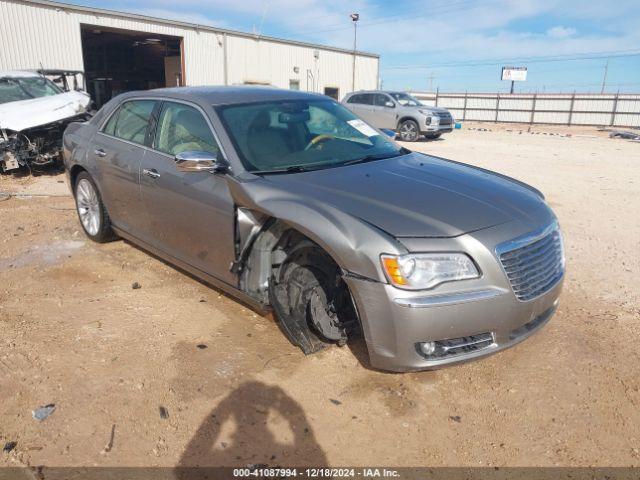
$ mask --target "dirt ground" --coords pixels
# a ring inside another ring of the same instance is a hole
[[[90,466],[267,465],[512,466],[640,466],[640,144],[607,138],[600,132],[581,129],[570,137],[518,132],[520,128],[505,126],[488,131],[462,129],[439,140],[408,145],[413,149],[479,165],[518,178],[542,190],[559,217],[565,236],[569,269],[558,313],[542,331],[514,348],[476,362],[431,372],[392,374],[370,370],[362,342],[306,357],[285,339],[270,316],[263,317],[124,241],[97,246],[83,236],[62,176],[49,175],[17,179],[2,175],[0,191],[59,197],[17,196],[0,202],[0,444],[18,442],[12,451],[0,454],[0,466]],[[32,409],[54,403],[55,411],[44,422],[32,419]]]

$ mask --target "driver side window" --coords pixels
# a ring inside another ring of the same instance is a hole
[[[195,108],[181,103],[165,102],[159,118],[154,144],[154,149],[173,156],[186,151],[202,151],[217,155],[219,152],[219,148],[211,130],[202,113]]]

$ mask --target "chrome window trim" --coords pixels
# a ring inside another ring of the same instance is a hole
[[[153,143],[155,143],[155,131],[152,146],[148,146],[129,141],[103,132],[103,130],[110,118],[119,110],[121,106],[128,102],[141,100],[163,102],[171,102],[178,103],[190,106],[199,111],[203,116],[212,133],[214,138],[223,157],[227,163],[229,158],[213,126],[209,117],[203,109],[196,103],[180,99],[176,99],[169,97],[161,97],[146,96],[142,97],[128,98],[117,105],[109,115],[102,122],[96,133],[131,145],[136,146],[160,155],[164,156],[173,160],[176,157],[153,148]],[[229,163],[229,172],[232,173],[232,168]]]

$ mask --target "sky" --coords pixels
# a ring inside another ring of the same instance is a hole
[[[341,0],[138,0],[135,5],[124,0],[66,0],[72,3],[136,13],[346,48],[353,49],[354,31],[350,13],[357,12],[360,16],[357,32],[357,49],[380,54],[380,71],[383,88],[422,91],[432,91],[507,92],[511,84],[500,80],[501,67],[505,65],[527,66],[529,79],[515,84],[515,92],[600,92],[607,62],[605,92],[640,92],[640,0],[599,1],[589,0],[356,0],[349,2]]]

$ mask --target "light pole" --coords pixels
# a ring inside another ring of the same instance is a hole
[[[354,27],[354,32],[353,55],[352,78],[352,91],[355,91],[355,87],[356,65],[356,59],[357,37],[357,23],[359,19],[359,13],[353,13],[349,15],[352,20]]]

